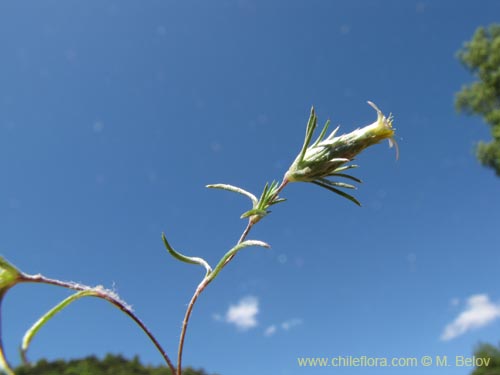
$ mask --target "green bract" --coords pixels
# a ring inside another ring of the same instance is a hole
[[[330,180],[331,177],[341,177],[350,179],[357,182],[362,182],[355,177],[342,173],[348,169],[356,167],[355,165],[346,165],[357,155],[366,148],[378,143],[384,139],[388,139],[391,147],[396,144],[394,140],[394,130],[392,126],[393,116],[385,117],[375,104],[368,102],[377,112],[377,120],[370,125],[357,129],[350,133],[335,137],[339,127],[335,129],[325,138],[330,122],[326,122],[319,136],[314,143],[310,145],[313,134],[317,126],[317,117],[313,107],[307,125],[305,139],[301,151],[286,173],[285,178],[291,182],[312,182],[349,199],[359,205],[358,200],[337,188],[345,188],[356,189],[353,185]]]
[[[22,273],[13,266],[13,265],[8,262],[2,257],[0,255],[0,295],[3,295],[7,290],[13,286],[19,281],[21,274]]]
[[[2,257],[0,255],[0,307],[4,296],[7,291],[17,283],[21,281],[23,274],[15,267],[7,261]],[[1,334],[1,321],[0,323],[0,374],[15,375],[6,358],[5,359],[5,355],[2,343]]]

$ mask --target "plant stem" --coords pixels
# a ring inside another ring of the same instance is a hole
[[[197,299],[202,292],[210,282],[211,280],[205,277],[202,281],[198,286],[188,305],[182,325],[181,333],[179,341],[178,351],[177,366],[177,375],[182,375],[182,359],[184,342],[187,329],[192,310]]]
[[[186,333],[190,317],[194,306],[199,296],[208,285],[213,279],[209,278],[207,275],[198,286],[188,305],[183,322],[181,332],[178,350],[177,375],[182,375],[182,359],[184,343]],[[247,225],[240,238],[237,245],[243,242],[247,236],[251,229],[253,225],[249,220]],[[225,261],[224,266],[228,264],[234,257],[235,253]]]
[[[0,311],[0,373],[5,372],[6,375],[15,375],[15,374],[7,360],[5,356],[4,350],[3,348],[2,337],[1,332],[2,334],[1,319],[1,308]],[[0,308],[1,306],[3,294],[1,294],[0,297]]]
[[[241,244],[246,238],[248,235],[253,225],[249,220],[247,225],[245,229],[240,237],[240,238],[237,243],[237,245]],[[227,260],[226,263],[228,263],[231,258]]]
[[[279,194],[289,182],[287,178],[285,177],[278,188],[275,193],[274,198],[276,198]]]
[[[185,337],[190,317],[194,306],[199,296],[203,291],[209,284],[213,279],[208,278],[208,274],[198,286],[188,305],[182,325],[179,343],[178,352],[178,357],[177,370],[176,375],[182,375],[182,359]],[[254,224],[249,220],[246,227],[242,233],[236,245],[241,244],[246,238],[250,232]],[[279,194],[289,182],[285,177],[274,194],[274,198],[278,197]],[[223,266],[225,266],[233,259],[236,254],[234,254],[227,259]]]
[[[103,291],[98,297],[105,299],[131,318],[143,331],[153,343],[164,359],[173,375],[176,371],[174,366],[167,354],[154,335],[135,313],[131,309],[127,304],[116,296]],[[43,283],[71,289],[83,291],[86,290],[93,290],[98,292],[98,289],[80,284],[70,282],[66,282],[54,279],[47,278],[41,274],[33,275],[23,274],[20,281],[24,282]]]

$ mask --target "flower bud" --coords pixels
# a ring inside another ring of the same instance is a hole
[[[340,136],[335,136],[339,128],[337,127],[329,136],[325,138],[329,124],[329,120],[325,125],[321,133],[315,142],[310,146],[313,133],[317,125],[317,118],[313,107],[308,123],[303,148],[284,176],[290,182],[312,182],[327,188],[350,199],[359,204],[354,198],[340,191],[334,187],[355,188],[354,186],[338,182],[334,182],[326,179],[333,176],[346,177],[359,182],[359,180],[351,176],[339,172],[355,166],[345,165],[366,148],[388,138],[390,146],[397,145],[394,140],[393,116],[385,117],[375,104],[368,102],[377,112],[377,120],[371,124]]]
[[[7,290],[13,286],[19,281],[21,274],[13,265],[8,262],[2,257],[0,255],[0,296],[2,296]]]

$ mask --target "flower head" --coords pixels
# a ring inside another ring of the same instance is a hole
[[[355,156],[368,147],[388,138],[390,146],[397,145],[394,139],[393,116],[385,117],[374,103],[368,102],[377,112],[377,120],[373,123],[362,128],[357,129],[350,133],[335,137],[339,127],[332,131],[329,136],[325,138],[330,123],[328,120],[316,141],[310,146],[313,133],[317,126],[317,118],[313,107],[312,108],[306,131],[305,141],[301,151],[285,175],[286,180],[293,182],[311,182],[326,188],[349,199],[359,205],[356,199],[338,188],[348,188],[355,189],[355,186],[341,182],[330,181],[329,177],[341,177],[350,179],[357,182],[362,182],[354,177],[341,172],[357,166],[346,164],[353,160]]]

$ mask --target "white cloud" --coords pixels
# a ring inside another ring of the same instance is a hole
[[[272,325],[268,327],[267,327],[264,333],[264,335],[269,337],[270,336],[274,335],[276,333],[277,329],[276,325]]]
[[[288,331],[298,325],[302,324],[302,320],[297,318],[293,318],[285,321],[278,325],[273,324],[265,329],[264,334],[265,336],[269,337],[273,335],[278,332],[279,329],[284,331]]]
[[[295,318],[294,319],[290,319],[280,324],[282,329],[287,331],[296,326],[301,324],[303,320]]]
[[[489,324],[499,317],[500,319],[500,304],[494,304],[485,293],[471,296],[467,300],[467,306],[465,310],[459,314],[455,320],[446,326],[441,336],[441,340],[451,340],[463,334],[472,329],[482,327]]]
[[[258,298],[253,296],[248,296],[241,299],[234,305],[230,305],[225,314],[216,313],[212,315],[213,319],[217,321],[235,325],[240,331],[245,331],[258,326],[257,316],[260,311]],[[297,318],[292,318],[284,321],[278,324],[269,325],[264,331],[264,335],[268,337],[272,336],[279,331],[288,331],[301,324],[302,324],[302,320]]]
[[[250,296],[242,299],[235,305],[231,305],[226,313],[224,320],[228,323],[233,324],[240,330],[247,330],[254,327],[258,325],[257,318],[257,314],[259,313],[259,309],[258,298]]]

